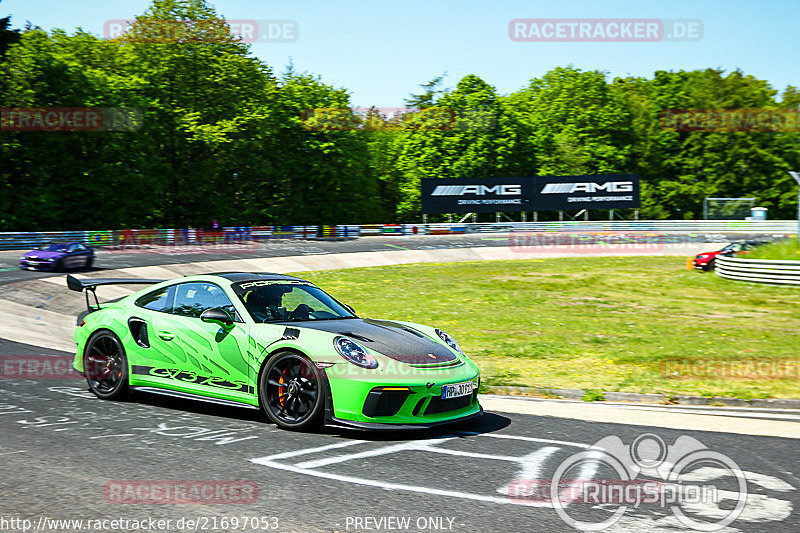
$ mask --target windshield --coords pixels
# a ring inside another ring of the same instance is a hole
[[[66,252],[67,248],[66,244],[50,243],[37,248],[43,251],[62,252]]]
[[[355,315],[318,287],[308,284],[266,281],[238,283],[233,286],[234,291],[243,303],[254,321],[259,323],[267,322],[323,320],[355,318]]]

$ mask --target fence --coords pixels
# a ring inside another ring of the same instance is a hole
[[[737,232],[759,234],[788,234],[796,232],[796,221],[657,220],[653,221],[573,221],[539,222],[463,223],[340,225],[224,227],[216,230],[196,229],[142,229],[86,231],[0,233],[0,249],[28,249],[50,242],[81,242],[93,247],[121,248],[151,246],[235,245],[273,239],[338,239],[374,236],[453,235],[482,233],[539,232],[568,233],[597,232],[677,232],[685,234],[700,233],[722,233]]]
[[[800,261],[786,260],[765,260],[718,256],[715,260],[716,273],[721,277],[728,279],[753,282],[775,284],[800,285]]]

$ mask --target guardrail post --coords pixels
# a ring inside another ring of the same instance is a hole
[[[792,171],[789,171],[790,174],[795,180],[798,184],[799,189],[798,190],[798,222],[797,235],[796,237],[799,242],[800,240],[800,173]]]

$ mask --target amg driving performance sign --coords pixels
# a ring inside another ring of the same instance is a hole
[[[508,178],[423,179],[421,192],[422,212],[427,214],[446,213],[545,211],[556,210],[606,209],[635,208],[640,207],[639,176],[630,174],[594,175]]]
[[[560,210],[607,209],[636,208],[640,207],[640,177],[632,174],[607,174],[603,175],[536,177],[534,204],[537,211]]]
[[[533,192],[533,183],[530,178],[467,178],[463,179],[423,179],[421,195],[423,213],[460,213],[483,212],[515,212],[532,210],[530,197]]]

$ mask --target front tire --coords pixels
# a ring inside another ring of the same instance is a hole
[[[320,372],[315,365],[308,357],[292,351],[279,351],[272,355],[263,367],[259,379],[259,403],[269,419],[282,429],[297,430],[307,430],[320,429],[324,407],[324,396]]]
[[[107,400],[124,400],[128,398],[130,390],[129,386],[127,358],[122,343],[114,333],[108,330],[99,330],[92,335],[87,342],[84,354],[84,370],[90,391],[99,398]]]

